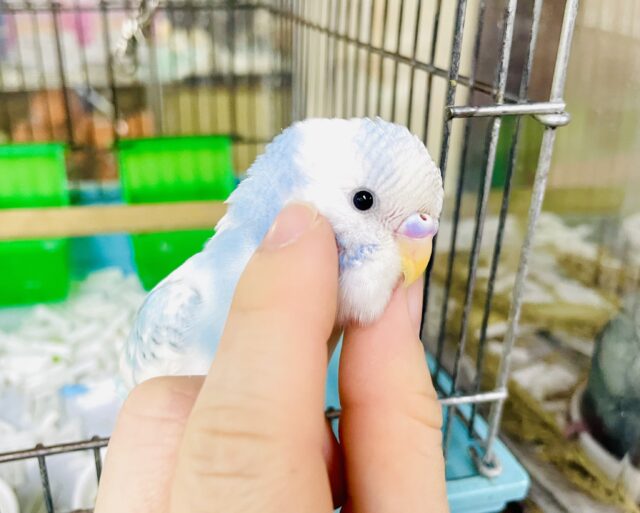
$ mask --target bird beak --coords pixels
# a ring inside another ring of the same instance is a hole
[[[407,218],[396,231],[395,238],[401,259],[401,264],[405,287],[409,285],[417,280],[425,270],[431,256],[432,248],[432,240],[438,229],[438,221],[428,215],[416,213]]]

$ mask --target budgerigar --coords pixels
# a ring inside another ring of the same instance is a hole
[[[627,454],[632,465],[640,470],[640,295],[634,293],[625,298],[622,311],[605,326],[597,337],[588,381],[581,405],[582,415],[591,434],[616,457],[622,459]]]
[[[274,139],[248,170],[247,176],[228,199],[228,211],[216,226],[216,233],[200,252],[189,259],[154,288],[140,309],[127,345],[122,364],[125,381],[131,385],[159,375],[203,374],[208,371],[225,324],[236,285],[245,267],[279,212],[287,202],[302,201],[313,204],[330,223],[335,233],[339,262],[339,301],[337,322],[343,325],[351,321],[368,324],[383,312],[399,279],[404,275],[405,283],[413,282],[423,273],[431,254],[432,239],[436,232],[443,201],[443,189],[441,175],[422,142],[402,126],[377,119],[311,119],[293,124]]]

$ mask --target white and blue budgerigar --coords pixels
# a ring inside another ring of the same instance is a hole
[[[404,275],[405,284],[416,280],[426,268],[443,203],[443,188],[441,175],[422,142],[405,127],[378,119],[311,119],[293,124],[274,139],[248,170],[247,176],[228,199],[228,211],[216,226],[216,232],[201,252],[190,258],[151,291],[139,311],[122,360],[123,377],[130,386],[155,376],[204,374],[208,371],[224,327],[236,286],[245,267],[279,212],[287,202],[302,201],[313,204],[330,223],[335,234],[339,256],[339,301],[337,322],[343,325],[349,322],[370,323],[383,312],[399,279]]]

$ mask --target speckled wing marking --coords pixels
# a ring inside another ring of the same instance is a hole
[[[177,364],[176,357],[183,356],[189,349],[189,332],[196,322],[202,301],[201,294],[193,285],[179,278],[174,278],[162,283],[148,295],[140,309],[127,344],[126,355],[134,380],[138,381],[138,371],[142,368],[169,366]],[[170,373],[171,369],[167,368],[165,373]]]

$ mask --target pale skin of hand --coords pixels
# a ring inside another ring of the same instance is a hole
[[[338,272],[335,239],[329,223],[310,207],[297,204],[285,208],[245,270],[237,288],[225,330],[214,362],[207,376],[156,378],[135,388],[124,405],[112,436],[98,495],[96,513],[220,512],[233,513],[331,512],[334,506],[342,505],[344,513],[448,512],[441,441],[441,412],[417,334],[421,303],[421,284],[397,288],[383,316],[371,326],[347,326],[340,364],[340,394],[342,409],[339,445],[324,419],[324,393],[330,341],[336,315]]]

